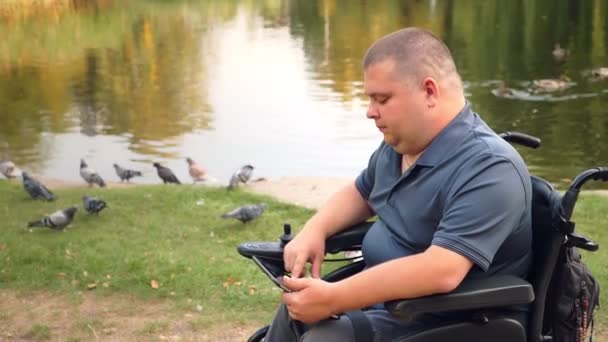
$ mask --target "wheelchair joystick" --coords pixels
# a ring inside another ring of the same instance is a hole
[[[287,223],[285,225],[284,223],[283,231],[284,231],[280,238],[280,243],[281,247],[283,247],[289,242],[293,239],[293,237],[291,233],[291,225]]]

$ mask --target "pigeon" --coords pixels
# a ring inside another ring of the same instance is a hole
[[[180,182],[170,169],[166,167],[162,166],[159,163],[155,162],[157,163],[153,163],[153,165],[157,170],[158,176],[160,177],[164,184],[169,183],[181,184]]]
[[[252,172],[254,168],[252,165],[247,164],[243,166],[234,173],[231,178],[227,189],[230,190],[236,188],[240,182],[245,183],[247,183],[251,177]]]
[[[85,211],[89,214],[98,214],[107,206],[106,202],[102,199],[94,197],[91,197],[87,195],[83,195],[83,206]]]
[[[113,165],[115,169],[116,172],[122,183],[125,179],[128,183],[129,182],[131,178],[138,176],[142,176],[142,172],[134,170],[122,168],[122,167],[115,163]]]
[[[195,184],[198,181],[205,181],[207,178],[206,172],[204,168],[199,164],[195,161],[190,158],[186,158],[186,160],[189,166],[189,173]]]
[[[39,220],[30,222],[28,223],[28,227],[47,227],[54,230],[62,230],[68,225],[72,222],[74,216],[76,211],[77,211],[77,207],[73,206],[71,207],[57,211],[51,214],[46,216]]]
[[[81,159],[80,166],[80,174],[83,179],[87,182],[90,187],[94,184],[100,185],[99,186],[101,187],[105,187],[106,185],[102,178],[99,175],[95,170],[89,167],[88,166],[84,160],[85,159]]]
[[[12,161],[8,160],[4,160],[0,161],[0,173],[1,173],[7,178],[16,178],[21,172],[15,165]]]
[[[24,188],[29,195],[34,199],[42,199],[48,201],[53,201],[55,198],[55,196],[50,190],[37,180],[32,177],[31,178],[27,172],[22,172],[22,180]]]
[[[222,215],[221,218],[233,218],[238,220],[242,222],[242,223],[246,223],[262,215],[266,207],[266,203],[261,203],[256,205],[247,205],[240,207]]]

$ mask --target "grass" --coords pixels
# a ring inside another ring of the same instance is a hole
[[[279,202],[267,197],[240,191],[227,192],[223,189],[187,186],[146,186],[118,189],[90,189],[80,188],[57,190],[58,200],[50,203],[30,200],[19,184],[0,181],[0,214],[2,218],[0,240],[0,288],[31,290],[43,289],[72,295],[77,302],[81,292],[94,291],[101,295],[132,294],[144,299],[168,299],[175,302],[177,308],[206,313],[197,324],[203,327],[221,321],[240,323],[269,321],[276,307],[279,292],[250,261],[237,255],[236,246],[243,241],[272,241],[278,239],[283,223],[288,222],[299,228],[311,214],[310,210]],[[605,266],[608,260],[608,198],[584,194],[578,202],[574,215],[578,231],[594,238],[602,247],[595,253],[583,252],[583,256],[604,289],[608,288],[608,270]],[[26,222],[48,213],[80,202],[84,193],[104,197],[109,207],[98,216],[88,216],[79,211],[70,227],[63,233],[46,229],[29,231],[25,229]],[[268,204],[267,211],[258,219],[247,224],[220,218],[220,214],[240,205],[263,202]],[[605,329],[608,319],[606,309],[598,312],[598,327]],[[162,328],[162,322],[157,322],[140,331],[145,334]],[[602,294],[601,308],[608,307],[607,295]],[[35,327],[36,335],[45,336],[44,329]],[[159,281],[159,289],[151,288],[151,280]],[[96,284],[93,290],[88,289],[89,284]]]
[[[232,320],[238,322],[269,319],[278,302],[278,292],[253,263],[236,253],[236,246],[243,241],[279,239],[284,221],[298,227],[312,214],[309,210],[275,201],[270,198],[238,191],[188,186],[145,186],[122,189],[92,189],[80,188],[57,190],[58,200],[54,202],[32,201],[19,185],[0,180],[0,215],[3,219],[0,228],[0,288],[23,289],[41,289],[70,294],[79,299],[78,292],[91,291],[101,294],[133,294],[143,299],[170,298],[177,306],[195,310],[202,307],[208,319]],[[63,233],[46,229],[26,230],[26,222],[77,203],[80,207],[73,222]],[[258,203],[263,201],[269,205],[266,211],[260,218],[247,224],[220,218],[221,213],[247,203]],[[102,197],[107,201],[109,207],[98,216],[88,216],[82,210],[81,197],[84,193]],[[158,289],[153,289],[150,283],[154,280],[159,283]],[[196,205],[202,198],[205,204]]]
[[[50,334],[48,326],[39,324],[34,324],[31,329],[27,335],[29,337],[35,340],[46,340],[50,339]]]

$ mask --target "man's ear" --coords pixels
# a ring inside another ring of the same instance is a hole
[[[434,108],[437,104],[440,93],[438,84],[434,78],[430,77],[426,77],[422,83],[426,96],[426,100],[428,108]]]

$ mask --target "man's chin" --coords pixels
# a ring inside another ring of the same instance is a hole
[[[385,134],[384,137],[384,142],[389,145],[393,147],[393,148],[397,145],[397,141],[393,138]]]

